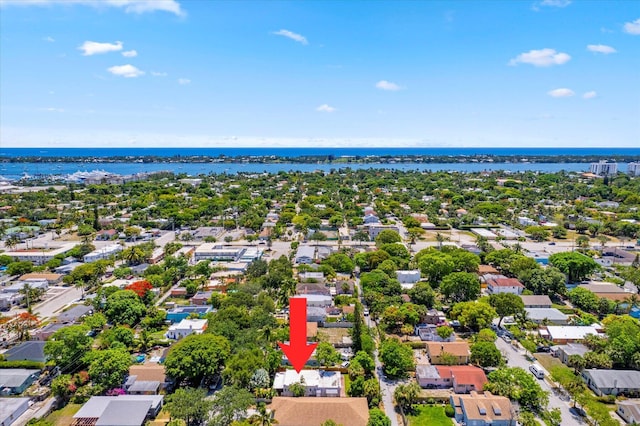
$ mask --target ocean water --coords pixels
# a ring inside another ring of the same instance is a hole
[[[395,170],[404,171],[432,171],[477,172],[495,170],[504,170],[513,172],[534,171],[551,173],[560,171],[577,172],[587,171],[590,165],[586,163],[440,163],[418,164],[406,163],[384,164],[379,163],[340,165],[334,164],[282,163],[261,164],[257,163],[137,163],[133,162],[101,163],[0,163],[0,175],[10,179],[17,179],[24,176],[56,175],[65,176],[80,171],[87,171],[100,170],[123,175],[155,171],[171,171],[177,174],[185,174],[194,176],[203,174],[272,173],[277,173],[281,171],[290,171],[311,172],[320,170],[326,172],[348,167],[353,170],[368,169]],[[626,171],[626,163],[618,163],[619,171]]]
[[[193,156],[207,156],[216,157],[222,155],[229,157],[254,156],[294,157],[315,155],[322,156],[332,155],[336,157],[347,156],[379,156],[388,155],[392,156],[405,155],[446,156],[473,156],[477,155],[514,156],[542,155],[547,156],[598,156],[605,158],[615,155],[640,155],[640,147],[636,148],[483,148],[479,147],[467,148],[421,147],[383,148],[378,147],[370,148],[357,147],[353,148],[329,148],[325,147],[317,148],[264,148],[260,147],[250,148],[235,148],[231,147],[221,148],[69,148],[0,148],[0,157],[38,156],[43,157],[107,157],[142,156],[176,157]]]

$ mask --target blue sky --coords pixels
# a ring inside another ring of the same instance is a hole
[[[0,0],[0,145],[5,146],[240,146],[244,145],[379,146],[605,146],[640,147],[640,3],[635,1],[582,1],[578,0],[422,2],[344,1],[282,2],[270,1],[88,0]]]

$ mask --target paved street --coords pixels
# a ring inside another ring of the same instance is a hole
[[[562,426],[579,426],[585,424],[581,417],[573,415],[570,411],[571,406],[569,401],[562,401],[558,396],[554,394],[548,383],[544,380],[538,380],[538,383],[541,385],[542,389],[549,392],[549,403],[548,408],[558,408],[561,410],[562,422]],[[529,373],[529,367],[532,363],[524,357],[524,351],[513,348],[510,344],[506,343],[501,337],[496,340],[496,345],[501,352],[508,357],[508,367],[520,367]]]

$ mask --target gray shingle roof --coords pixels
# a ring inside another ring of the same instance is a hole
[[[15,346],[4,353],[4,356],[7,361],[20,361],[25,360],[39,362],[45,362],[46,358],[44,354],[44,350],[45,341],[27,341]]]
[[[585,369],[583,373],[586,376],[590,376],[593,383],[599,388],[640,389],[640,371],[632,370],[593,369]]]

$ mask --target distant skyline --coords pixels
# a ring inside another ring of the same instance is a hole
[[[131,0],[0,0],[0,147],[246,147],[250,146],[371,147],[640,147],[640,3],[633,1],[540,0],[536,1],[419,1],[330,2]]]

